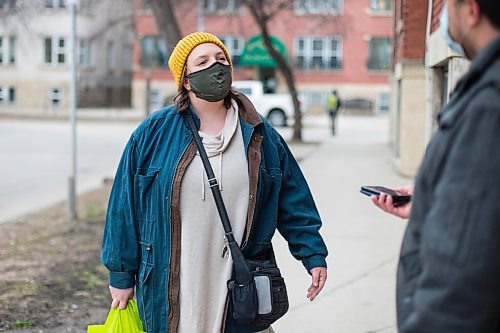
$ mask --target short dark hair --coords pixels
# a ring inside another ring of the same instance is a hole
[[[481,10],[481,11],[497,29],[500,29],[500,1],[498,0],[476,0]]]

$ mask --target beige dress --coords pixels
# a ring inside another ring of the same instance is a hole
[[[225,245],[223,229],[200,157],[197,155],[189,165],[182,180],[181,189],[181,250],[180,273],[180,320],[178,333],[221,333],[225,310],[227,290],[226,283],[232,272],[232,260],[229,252],[223,255]],[[228,110],[224,127],[219,135],[211,136],[200,132],[211,164],[219,183],[223,198],[236,240],[240,244],[246,223],[249,192],[248,167],[236,106]]]

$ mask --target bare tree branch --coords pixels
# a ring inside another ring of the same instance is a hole
[[[273,17],[276,12],[270,13],[265,13],[264,4],[262,0],[243,0],[250,11],[261,31],[263,41],[270,55],[276,62],[280,71],[284,77],[289,91],[292,97],[294,108],[294,116],[295,120],[292,140],[297,141],[302,141],[302,126],[300,106],[296,89],[294,75],[292,66],[287,61],[284,56],[275,49],[271,41],[267,25],[269,20]],[[278,10],[284,9],[284,5],[279,5]]]

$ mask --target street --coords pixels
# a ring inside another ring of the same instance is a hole
[[[37,210],[66,199],[68,194],[68,179],[71,165],[70,150],[70,122],[43,120],[4,120],[0,122],[0,163],[1,167],[0,186],[0,223]],[[130,122],[118,123],[104,122],[79,122],[77,131],[78,135],[78,156],[77,191],[82,193],[100,186],[104,177],[114,177],[114,173],[126,141],[137,124]]]
[[[412,181],[398,176],[392,164],[388,137],[389,119],[387,114],[371,117],[341,116],[338,120],[337,136],[330,137],[327,118],[323,116],[305,117],[303,136],[305,144],[292,144],[291,148],[298,160],[307,179],[324,223],[321,232],[329,248],[328,265],[329,278],[323,291],[313,303],[305,298],[311,280],[301,264],[290,255],[286,244],[280,236],[274,238],[278,263],[287,283],[290,302],[290,309],[286,316],[273,325],[276,332],[333,332],[338,333],[395,332],[395,277],[398,254],[405,223],[378,210],[358,189],[363,185],[382,185],[390,187],[407,184]],[[70,125],[65,121],[3,120],[0,124],[0,164],[3,172],[0,178],[0,221],[6,221],[65,199],[67,195],[67,181],[70,164]],[[132,121],[120,123],[83,121],[78,123],[78,191],[81,193],[100,186],[103,178],[113,176],[123,148],[130,134],[138,124]],[[291,137],[291,128],[279,130],[286,139]]]

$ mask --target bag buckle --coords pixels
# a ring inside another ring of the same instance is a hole
[[[218,184],[217,178],[213,177],[215,178],[212,178],[208,180],[209,186],[211,188],[219,185]]]

